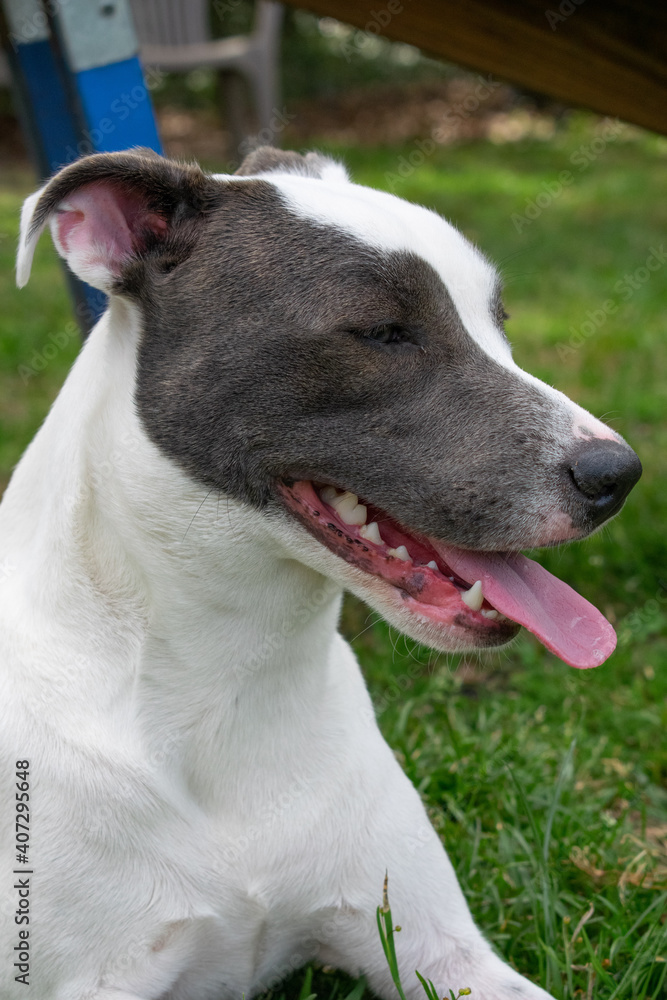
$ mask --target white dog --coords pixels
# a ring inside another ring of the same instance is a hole
[[[449,861],[414,789],[380,735],[359,667],[336,628],[342,592],[347,587],[407,634],[442,651],[499,647],[525,625],[572,666],[599,665],[614,648],[612,627],[589,604],[518,551],[583,537],[616,512],[641,471],[637,457],[611,429],[515,365],[505,336],[498,279],[491,265],[449,224],[425,209],[350,183],[342,167],[324,158],[259,150],[235,176],[211,176],[142,151],[91,156],[66,167],[24,205],[18,265],[19,285],[27,282],[35,242],[46,222],[72,271],[110,296],[108,310],[92,332],[44,425],[16,470],[0,509],[0,770],[2,854],[0,994],[3,1000],[242,1000],[313,958],[367,978],[380,997],[395,997],[374,917],[388,870],[402,976],[410,998],[422,996],[415,968],[443,991],[469,985],[474,1000],[537,1000],[548,995],[498,959],[473,922]]]

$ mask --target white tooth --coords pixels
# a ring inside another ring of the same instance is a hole
[[[365,525],[367,517],[367,509],[365,505],[358,504],[353,508],[345,506],[337,508],[337,512],[342,521],[346,524],[353,526],[361,526]]]
[[[402,545],[397,548],[393,549],[388,549],[388,554],[396,557],[404,561],[410,561],[411,558],[406,547]]]
[[[333,486],[328,485],[324,487],[320,492],[320,496],[323,501],[331,506],[332,501],[336,499],[338,495],[337,489]]]
[[[495,609],[485,609],[480,612],[486,618],[494,620],[498,618],[499,612]]]
[[[343,522],[349,525],[353,525],[360,526],[366,523],[367,509],[364,505],[359,504],[356,494],[347,491],[331,501],[331,505],[336,511]]]
[[[372,522],[364,525],[360,528],[360,535],[367,540],[376,545],[382,545],[383,541],[380,535],[379,528],[376,522]]]
[[[428,569],[429,568],[433,570],[437,572],[438,568],[437,563],[433,560],[432,560],[426,564]]]
[[[353,508],[358,502],[357,496],[349,491],[344,491],[343,493],[339,494],[330,501],[331,505],[338,510],[341,504],[346,505]]]
[[[477,580],[469,589],[461,594],[461,600],[474,611],[478,611],[481,609],[484,598],[483,597],[481,581]]]

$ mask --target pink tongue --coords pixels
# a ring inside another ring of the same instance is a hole
[[[466,551],[438,545],[443,557],[453,572],[470,584],[480,579],[484,596],[490,604],[503,614],[533,632],[546,647],[571,666],[579,668],[597,667],[610,656],[616,645],[616,635],[612,626],[597,609],[566,584],[551,574],[539,564],[520,554]]]

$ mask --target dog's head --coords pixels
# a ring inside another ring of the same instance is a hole
[[[235,176],[212,176],[143,151],[90,156],[67,167],[25,203],[18,267],[19,284],[26,283],[35,242],[48,220],[58,249],[75,273],[101,290],[133,300],[143,320],[137,353],[136,404],[147,436],[201,485],[268,512],[275,533],[299,559],[349,587],[412,637],[442,649],[493,647],[508,641],[522,622],[566,661],[581,667],[600,664],[614,647],[613,629],[588,603],[517,551],[584,537],[617,512],[642,471],[637,457],[618,435],[560,393],[517,368],[504,332],[500,282],[494,268],[457,230],[431,211],[350,182],[341,166],[316,154],[300,155],[267,149],[252,154]]]

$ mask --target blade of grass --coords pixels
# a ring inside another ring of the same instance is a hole
[[[298,1000],[311,1000],[316,995],[311,992],[313,976],[313,967],[309,965],[305,972],[304,980],[299,993]]]
[[[392,916],[388,898],[388,873],[386,873],[383,888],[383,898],[382,905],[378,907],[376,912],[378,928],[383,948],[392,979],[399,994],[400,1000],[406,1000],[400,977],[394,941],[394,930]]]
[[[363,975],[344,999],[345,1000],[362,1000],[367,985],[365,977]]]
[[[431,980],[426,981],[422,975],[416,970],[416,974],[427,996],[428,1000],[440,1000],[433,984]]]

